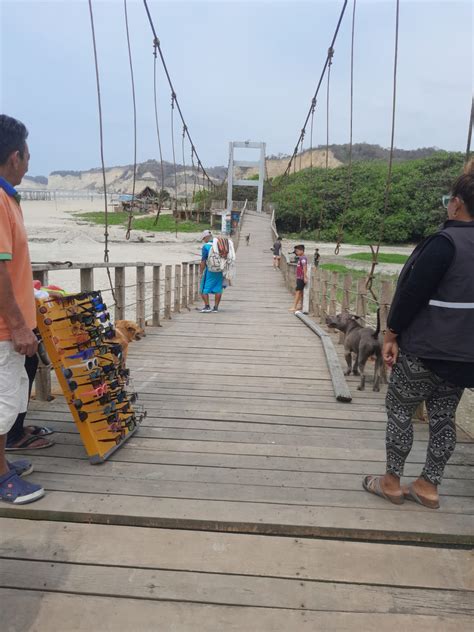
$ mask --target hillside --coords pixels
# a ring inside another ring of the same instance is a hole
[[[385,242],[390,243],[417,242],[434,231],[447,215],[441,205],[441,196],[449,191],[453,181],[463,170],[463,155],[459,153],[438,152],[425,159],[399,161],[394,164],[389,208],[385,223]],[[332,241],[336,239],[347,198],[347,165],[327,172],[319,168],[299,172],[286,178],[278,178],[267,184],[265,194],[267,200],[274,203],[277,211],[277,223],[281,232],[297,232],[307,238],[317,238],[320,228],[322,241]],[[374,242],[378,239],[383,210],[387,164],[384,160],[356,161],[353,170],[351,202],[345,215],[345,239],[354,243],[359,241]],[[324,219],[320,227],[321,211]]]

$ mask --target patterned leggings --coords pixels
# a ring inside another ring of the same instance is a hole
[[[429,419],[429,442],[426,460],[422,475],[426,480],[436,485],[441,483],[445,467],[454,450],[456,443],[455,413],[464,389],[445,382],[425,367],[419,359],[408,354],[401,353],[397,363],[393,368],[386,398],[386,407],[388,418],[386,434],[387,472],[399,477],[403,475],[404,464],[413,444],[413,424],[412,419],[418,405],[425,400]]]

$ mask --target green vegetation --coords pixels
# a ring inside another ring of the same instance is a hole
[[[197,232],[210,228],[208,223],[199,223],[191,221],[179,221],[176,223],[173,216],[162,214],[155,226],[155,217],[146,217],[135,215],[132,224],[132,229],[156,232],[173,232],[177,231],[186,233]],[[88,212],[75,214],[73,216],[92,223],[104,225],[105,220],[105,216],[104,212]],[[109,225],[121,225],[125,226],[128,220],[128,213],[122,212],[108,214]]]
[[[403,264],[407,261],[408,257],[407,255],[394,253],[385,253],[379,252],[378,257],[378,261],[381,263],[388,263]],[[363,261],[372,262],[372,253],[359,252],[361,253],[355,253],[347,256],[347,258]]]
[[[441,205],[441,196],[449,191],[453,181],[463,170],[463,157],[461,153],[439,152],[427,158],[393,163],[392,186],[384,233],[384,243],[414,243],[432,233],[447,216]],[[278,177],[267,183],[265,192],[266,200],[275,204],[278,230],[285,235],[297,232],[301,239],[320,239],[324,241],[335,241],[347,199],[348,166],[326,170],[321,168],[307,169],[286,177]],[[383,213],[387,163],[379,160],[357,162],[353,163],[351,202],[345,216],[344,241],[348,243],[373,243],[378,240]],[[321,210],[323,218],[320,226]]]

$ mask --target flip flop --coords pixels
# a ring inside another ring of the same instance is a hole
[[[386,494],[383,490],[380,483],[381,477],[377,476],[373,476],[369,475],[364,478],[362,484],[364,489],[369,493],[373,494],[382,498],[394,504],[399,505],[403,504],[405,500],[405,497],[403,493],[399,495],[394,495]]]
[[[54,433],[55,431],[51,428],[33,425],[30,425],[25,427],[29,429],[27,434],[33,435],[37,437],[42,437],[50,435]]]
[[[425,507],[432,509],[437,509],[440,507],[439,500],[432,500],[424,497],[417,494],[413,487],[413,484],[410,484],[404,494],[405,499],[415,502]]]
[[[5,448],[5,452],[24,451],[36,450],[43,449],[50,447],[54,445],[54,440],[50,440],[30,434],[24,437],[21,441],[21,445],[13,447],[7,445]],[[44,443],[41,445],[33,446],[32,444],[41,440]]]

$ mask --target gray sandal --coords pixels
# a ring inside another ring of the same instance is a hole
[[[404,494],[405,499],[415,502],[425,507],[432,509],[437,509],[440,507],[439,500],[435,501],[421,496],[417,494],[413,487],[413,484],[410,484],[407,489],[407,490]]]
[[[384,492],[381,486],[381,476],[374,476],[368,475],[363,480],[363,488],[369,493],[373,494],[382,498],[394,504],[399,505],[403,504],[405,500],[405,496],[402,492],[400,495],[391,495]]]

